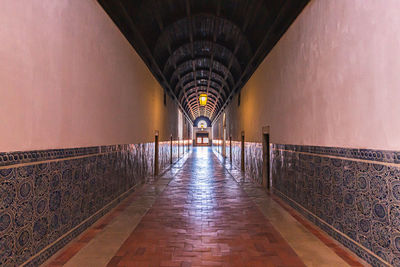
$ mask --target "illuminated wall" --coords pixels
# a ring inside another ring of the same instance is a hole
[[[312,0],[265,59],[241,91],[239,104],[237,94],[226,109],[228,134],[233,136],[234,141],[240,141],[241,131],[245,133],[245,158],[246,172],[252,174],[254,180],[260,182],[260,166],[262,162],[262,127],[269,126],[272,156],[271,166],[274,192],[308,218],[372,265],[400,265],[400,244],[398,216],[400,203],[398,179],[400,171],[400,106],[397,102],[400,98],[400,51],[400,19],[400,2],[395,0],[382,1],[368,0],[338,1]],[[220,127],[222,116],[214,122],[214,135],[222,138]],[[234,156],[240,153],[240,142],[235,142]]]

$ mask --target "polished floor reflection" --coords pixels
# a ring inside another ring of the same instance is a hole
[[[64,250],[50,260],[48,266],[306,266],[361,266],[359,262],[349,258],[348,253],[339,247],[329,246],[333,242],[320,239],[312,230],[296,219],[275,200],[252,183],[238,184],[209,147],[196,147],[183,165],[183,161],[166,173],[154,184],[148,184],[136,192],[116,209],[119,214],[106,218],[95,225]]]
[[[248,266],[303,266],[302,262],[281,236],[264,217],[251,200],[234,180],[228,176],[225,170],[219,163],[208,148],[203,147],[195,150],[177,177],[173,180],[122,246],[108,266],[178,266],[205,265]]]

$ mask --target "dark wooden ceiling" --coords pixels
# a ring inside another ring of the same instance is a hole
[[[309,1],[310,0],[97,0],[102,6],[143,59],[158,80],[169,94],[176,99],[186,115],[193,120],[200,116],[205,116],[213,120],[232,98],[244,85],[258,66]],[[200,93],[207,93],[208,101],[205,107],[199,107],[199,97]]]

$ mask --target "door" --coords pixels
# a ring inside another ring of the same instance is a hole
[[[209,138],[208,133],[196,133],[196,145],[209,145]]]
[[[270,189],[271,182],[270,179],[270,140],[269,133],[264,133],[263,136],[263,171],[262,169],[263,175],[263,187],[267,189]]]

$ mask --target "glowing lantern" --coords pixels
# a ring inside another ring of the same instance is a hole
[[[207,95],[205,94],[200,94],[199,98],[200,106],[205,106],[207,102]]]

